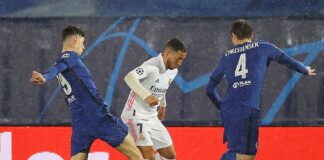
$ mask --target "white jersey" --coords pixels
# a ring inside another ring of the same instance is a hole
[[[170,70],[166,68],[163,61],[162,54],[159,54],[158,56],[150,59],[146,61],[140,66],[131,71],[139,80],[142,86],[152,95],[156,96],[159,100],[159,104],[155,106],[149,106],[138,94],[131,90],[127,101],[124,108],[121,116],[125,118],[132,116],[138,119],[144,119],[158,116],[157,115],[157,108],[159,105],[166,106],[166,92],[169,87],[171,83],[174,79],[178,72],[177,69]]]

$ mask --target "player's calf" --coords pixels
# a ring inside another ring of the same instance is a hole
[[[172,160],[176,159],[176,153],[174,149],[174,147],[172,144],[171,146],[163,148],[161,148],[157,150],[159,153],[162,160]]]
[[[143,156],[145,160],[155,160],[155,151],[153,147],[154,146],[138,146],[139,150],[141,151],[142,155]]]
[[[124,140],[120,145],[121,146],[116,147],[116,149],[126,156],[129,160],[143,160],[143,158],[140,151],[139,150],[136,146],[133,140],[130,135],[127,135]]]

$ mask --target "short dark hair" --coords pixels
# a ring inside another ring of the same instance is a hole
[[[245,39],[247,38],[251,38],[253,34],[252,28],[246,20],[239,20],[235,22],[232,25],[231,29],[231,33],[234,33],[239,40]]]
[[[85,37],[85,35],[84,31],[83,31],[80,29],[74,26],[69,26],[65,28],[62,30],[62,40],[65,41],[68,36],[75,35],[79,35],[83,37]]]
[[[165,48],[169,48],[175,51],[179,51],[179,50],[183,52],[187,52],[187,49],[184,43],[176,37],[174,38],[173,38],[167,41],[166,45],[165,43]]]

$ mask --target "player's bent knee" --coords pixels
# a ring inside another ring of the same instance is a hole
[[[175,160],[177,158],[173,157],[175,158],[167,158],[161,157],[161,160]]]
[[[172,149],[172,150],[168,156],[165,158],[172,159],[176,159],[176,153],[174,149]]]
[[[171,152],[169,155],[165,156],[160,156],[165,159],[162,160],[166,159],[164,160],[172,160],[176,159],[176,153],[175,152]]]
[[[171,146],[164,148],[158,149],[158,151],[160,155],[160,157],[162,157],[166,159],[167,160],[171,159],[170,160],[176,159],[176,153],[173,146],[171,144]]]

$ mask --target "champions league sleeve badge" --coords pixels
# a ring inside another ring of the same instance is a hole
[[[70,54],[69,53],[65,53],[60,57],[63,58],[69,58],[70,56]]]
[[[138,75],[142,75],[144,72],[143,68],[138,68],[135,70]]]

